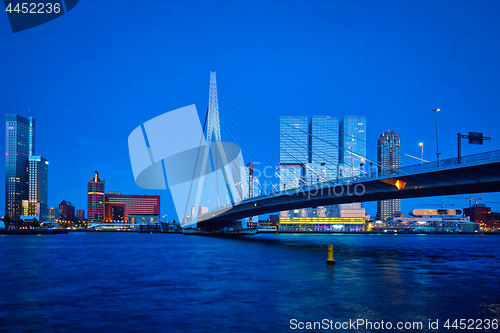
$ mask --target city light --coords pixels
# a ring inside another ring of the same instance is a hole
[[[423,163],[423,155],[424,143],[422,142],[420,142],[419,145],[422,149],[421,150],[421,166]]]
[[[498,330],[500,252],[497,245],[500,234],[500,140],[498,102],[500,41],[493,36],[500,30],[500,4],[489,2],[410,2],[293,1],[257,3],[230,2],[114,1],[47,0],[42,3],[7,1],[0,41],[2,48],[2,110],[7,112],[4,125],[4,211],[0,226],[2,281],[1,331],[196,332],[358,331],[362,332]],[[22,34],[13,29],[15,21],[38,23]],[[61,12],[46,13],[57,2]]]

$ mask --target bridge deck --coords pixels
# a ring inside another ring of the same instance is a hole
[[[357,179],[350,178],[337,182],[320,183],[315,186],[306,186],[273,193],[252,198],[242,201],[233,207],[223,207],[198,217],[198,222],[207,222],[219,220],[235,220],[257,215],[266,214],[286,210],[356,202],[365,202],[381,200],[423,197],[460,194],[495,192],[500,192],[500,150],[462,157],[460,165],[456,158],[441,161],[439,167],[435,164],[427,164],[405,167],[397,170],[393,170],[391,175],[377,177],[373,174],[363,178]],[[395,185],[396,180],[404,181],[405,185],[401,190]]]

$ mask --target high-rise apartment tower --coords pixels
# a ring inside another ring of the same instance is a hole
[[[382,133],[378,141],[378,152],[377,156],[378,162],[378,171],[379,175],[389,175],[395,173],[401,166],[401,142],[400,138],[396,132],[389,131]],[[377,219],[383,220],[388,217],[392,217],[401,212],[401,199],[390,199],[388,200],[381,200],[377,201]]]

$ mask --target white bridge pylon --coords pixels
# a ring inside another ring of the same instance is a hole
[[[236,203],[243,200],[243,192],[241,188],[242,178],[244,179],[241,174],[242,170],[238,162],[242,159],[240,155],[229,163],[221,139],[218,100],[217,91],[216,76],[216,72],[210,72],[210,82],[209,99],[207,115],[207,135],[206,140],[208,149],[204,150],[200,177],[195,202],[193,219],[197,217],[204,183],[206,167],[209,162],[209,150],[211,150],[212,160],[216,177],[217,208],[219,208],[219,192],[217,176],[219,164],[220,163],[223,176],[231,206],[234,207]],[[237,183],[239,185],[237,190]]]

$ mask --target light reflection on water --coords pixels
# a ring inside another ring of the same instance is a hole
[[[319,321],[325,318],[340,321],[361,318],[376,321],[421,321],[427,323],[429,319],[481,318],[500,319],[500,251],[497,236],[457,235],[326,235],[268,234],[230,239],[224,238],[162,234],[71,233],[67,235],[25,236],[0,236],[0,270],[2,274],[0,298],[0,330],[11,331],[167,331],[205,332],[210,331],[289,331],[289,321],[293,318],[302,321]],[[336,264],[332,267],[326,264],[326,244],[334,244]]]

